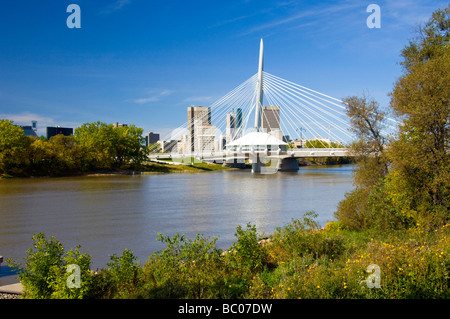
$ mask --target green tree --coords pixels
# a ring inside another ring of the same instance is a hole
[[[352,150],[357,155],[358,167],[355,176],[356,189],[341,202],[335,214],[347,226],[360,229],[374,226],[380,229],[390,229],[425,222],[430,227],[449,220],[450,192],[449,126],[450,112],[450,6],[443,10],[437,10],[425,26],[419,29],[418,36],[407,45],[402,52],[403,76],[398,79],[391,94],[391,107],[394,113],[402,121],[397,134],[386,148],[386,140],[381,134],[381,124],[384,114],[378,110],[377,103],[368,101],[364,98],[351,97],[344,100],[347,105],[353,129],[359,138],[352,146]]]
[[[357,166],[354,175],[354,185],[357,187],[345,195],[345,199],[339,203],[335,215],[347,227],[360,230],[366,228],[379,227],[381,222],[383,225],[392,224],[387,220],[392,212],[389,206],[389,201],[384,201],[380,202],[373,199],[382,197],[384,189],[384,179],[388,171],[388,160],[386,154],[386,147],[387,139],[383,134],[385,112],[381,111],[379,103],[365,96],[361,97],[351,96],[342,100],[347,107],[347,114],[350,118],[351,130],[356,134],[356,140],[350,145],[349,150],[356,160]],[[378,218],[382,215],[387,218]]]
[[[340,144],[333,142],[329,143],[319,139],[315,139],[317,140],[307,140],[305,144],[305,147],[308,148],[342,148],[344,147]]]
[[[139,166],[146,157],[149,151],[148,148],[144,148],[145,143],[145,139],[142,135],[144,130],[133,125],[114,128],[116,134],[115,149],[115,165],[119,167],[126,165]]]
[[[392,167],[388,185],[391,197],[395,199],[395,204],[404,212],[418,212],[420,216],[435,213],[448,218],[448,209],[450,205],[450,168],[449,151],[450,129],[449,123],[450,111],[450,5],[445,9],[434,12],[430,20],[418,32],[418,36],[405,47],[402,52],[403,59],[402,64],[404,73],[395,84],[391,97],[391,106],[397,116],[403,119],[397,138],[390,148],[389,153],[392,163]]]
[[[74,136],[77,143],[82,147],[84,154],[84,163],[83,167],[86,169],[111,169],[120,168],[126,166],[139,166],[146,156],[147,152],[144,146],[145,140],[142,136],[143,129],[132,126],[114,127],[113,125],[100,122],[94,123],[86,123],[75,130]]]
[[[388,168],[387,160],[385,150],[387,140],[383,133],[385,113],[381,110],[378,102],[365,96],[361,97],[351,96],[343,99],[344,104],[347,106],[347,115],[349,116],[351,125],[350,130],[354,132],[356,136],[356,140],[350,145],[349,150],[355,157],[358,167],[355,174],[355,184],[359,187],[371,187],[376,184],[386,175]]]
[[[8,263],[19,271],[19,278],[24,290],[24,297],[28,299],[49,299],[53,298],[58,299],[80,299],[88,296],[91,288],[92,277],[90,272],[91,256],[80,253],[80,246],[65,252],[63,244],[53,237],[47,239],[43,233],[39,233],[32,236],[34,249],[27,250],[25,260],[25,267],[23,267],[16,261],[8,259]],[[79,266],[80,270],[80,286],[72,288],[67,286],[67,280],[71,274],[66,270],[70,264],[75,264]]]
[[[58,165],[54,168],[61,172],[67,173],[74,172],[80,172],[84,157],[84,153],[80,145],[78,145],[73,135],[67,136],[61,134],[57,134],[59,135],[52,136],[48,142],[48,147],[53,151],[55,155],[58,160]]]
[[[29,151],[29,158],[30,162],[28,171],[30,175],[56,175],[60,173],[59,164],[59,160],[53,149],[50,146],[49,142],[41,139],[34,139],[30,146]]]
[[[409,44],[402,50],[401,55],[404,60],[399,63],[403,66],[405,74],[411,73],[415,72],[414,67],[418,65],[422,65],[428,61],[442,56],[448,50],[450,34],[450,21],[449,17],[450,13],[450,5],[443,9],[439,9],[435,11],[429,21],[423,26],[419,26],[415,38],[409,40]]]
[[[21,175],[26,174],[29,163],[29,148],[32,140],[25,135],[23,129],[13,124],[13,121],[2,119],[4,120],[0,120],[0,174]]]
[[[85,123],[81,126],[75,129],[74,136],[77,143],[82,147],[84,154],[84,161],[82,166],[84,170],[95,169],[110,169],[113,167],[114,145],[114,135],[113,126],[98,121],[93,123]]]

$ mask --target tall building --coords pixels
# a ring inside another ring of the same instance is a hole
[[[226,136],[227,135],[221,134],[220,133],[218,140],[215,141],[215,149],[216,151],[220,151],[224,150],[227,143]]]
[[[187,134],[181,134],[178,141],[177,146],[177,152],[180,153],[184,153],[186,149],[190,149],[187,146]]]
[[[262,111],[262,123],[261,127],[267,132],[278,130],[280,130],[280,113],[279,106],[263,106]]]
[[[47,127],[46,130],[47,135],[47,139],[49,139],[53,136],[61,134],[65,136],[68,136],[73,135],[73,128],[65,128],[57,126],[58,127]]]
[[[202,152],[203,151],[213,151],[215,148],[216,126],[210,125],[201,125],[196,128],[195,145],[194,150]]]
[[[177,148],[178,140],[175,140],[161,141],[162,140],[158,141],[160,147],[160,151],[162,152],[166,152],[170,153],[173,152],[177,152]]]
[[[37,137],[37,121],[31,121],[32,125],[30,126],[19,126],[23,129],[26,136],[32,136]]]
[[[159,141],[161,135],[156,133],[150,132],[145,135],[146,146],[148,147],[151,144],[153,144]]]
[[[233,108],[232,112],[226,115],[226,128],[227,142],[230,142],[243,136],[243,122],[242,109],[240,108]]]
[[[187,108],[187,145],[186,151],[191,151],[193,152],[202,150],[203,141],[199,144],[199,138],[205,133],[210,133],[211,129],[201,128],[211,126],[211,107],[191,106]],[[214,129],[215,132],[215,126]]]

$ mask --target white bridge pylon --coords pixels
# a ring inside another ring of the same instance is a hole
[[[248,160],[252,163],[252,172],[260,173],[282,170],[298,170],[297,158],[306,157],[349,156],[346,148],[354,139],[344,103],[340,100],[276,76],[264,71],[264,55],[263,42],[261,38],[259,54],[258,72],[209,106],[193,108],[188,114],[188,121],[160,141],[159,147],[155,147],[149,157],[153,160],[170,158],[179,163],[190,163],[194,161],[205,161],[230,164],[241,164]],[[250,124],[253,115],[254,125]]]

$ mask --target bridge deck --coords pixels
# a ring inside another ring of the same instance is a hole
[[[246,159],[251,158],[257,155],[272,158],[299,158],[322,157],[346,157],[351,156],[347,148],[305,148],[303,149],[292,149],[285,152],[274,151],[252,152],[234,152],[223,150],[225,151],[212,151],[191,153],[187,154],[171,153],[154,153],[149,155],[149,159],[157,160],[162,159],[181,159],[193,157],[199,159],[240,159],[244,158]]]

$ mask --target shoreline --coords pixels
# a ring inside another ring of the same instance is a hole
[[[19,179],[35,179],[56,178],[79,177],[111,176],[120,175],[147,175],[156,174],[179,173],[190,173],[209,172],[225,170],[247,170],[251,169],[251,165],[248,165],[244,168],[236,168],[224,166],[222,164],[208,163],[207,162],[192,164],[175,165],[171,163],[163,164],[165,163],[148,162],[141,168],[137,168],[133,169],[129,168],[125,169],[103,170],[84,172],[74,172],[65,174],[51,175],[36,175],[24,176],[0,175],[0,180]],[[306,160],[299,164],[299,167],[316,167],[331,166],[352,165],[352,162],[346,162],[342,163],[336,162],[329,163],[320,161],[319,162]]]
[[[149,163],[141,168],[129,169],[99,170],[97,171],[81,172],[53,175],[39,175],[21,176],[1,175],[0,180],[19,179],[59,178],[72,177],[106,176],[123,175],[139,175],[163,173],[179,173],[202,172],[209,172],[213,171],[235,169],[228,167],[223,167],[222,165],[216,164],[205,163],[190,165],[177,165],[157,163]]]
[[[242,287],[239,296],[244,299],[291,299],[298,296],[316,299],[330,298],[359,299],[370,299],[415,298],[413,289],[418,283],[407,273],[412,272],[423,277],[419,285],[431,280],[434,284],[445,285],[445,276],[431,277],[427,272],[428,267],[423,268],[423,263],[439,273],[444,269],[441,259],[448,240],[448,231],[450,224],[443,225],[423,235],[420,227],[384,233],[372,230],[359,231],[342,228],[339,222],[329,222],[324,226],[312,225],[308,228],[290,228],[298,224],[286,224],[267,236],[262,237],[255,231],[252,245],[265,254],[248,256],[252,262],[259,260],[266,266],[251,273],[250,283],[243,287],[239,282],[224,283],[222,289]],[[382,285],[388,289],[382,290],[364,290],[359,272],[365,273],[367,267],[375,262],[383,268]],[[203,279],[204,273],[197,267],[194,259],[189,262],[181,261],[168,270],[167,279],[178,278],[178,270],[186,265],[194,276],[199,276]],[[166,295],[141,295],[146,292],[151,293],[144,289],[137,294],[137,290],[129,295],[118,295],[113,297],[156,299],[168,299]],[[14,290],[0,290],[0,299],[22,299],[20,286],[16,285]],[[421,293],[420,298],[446,298],[445,286],[438,291],[428,290]],[[219,278],[222,274],[221,263],[208,264],[212,269],[209,279],[221,282]],[[221,249],[220,256],[221,260],[243,253],[235,250],[237,246],[231,245],[226,249]],[[245,264],[241,265],[234,269],[235,274],[245,275]],[[296,270],[290,274],[280,277],[280,272],[291,268]],[[90,272],[94,275],[109,271],[106,267]],[[133,266],[144,270],[148,265],[139,263]],[[408,257],[413,253],[421,257],[413,260]],[[204,299],[213,299],[216,295],[204,295]],[[398,290],[403,287],[405,281],[408,285],[408,290]],[[189,296],[180,295],[179,299],[189,299]],[[191,287],[192,283],[186,282],[184,287]],[[246,235],[251,234],[251,229],[247,227]],[[296,220],[305,226],[306,221]],[[408,272],[402,270],[408,267]]]

